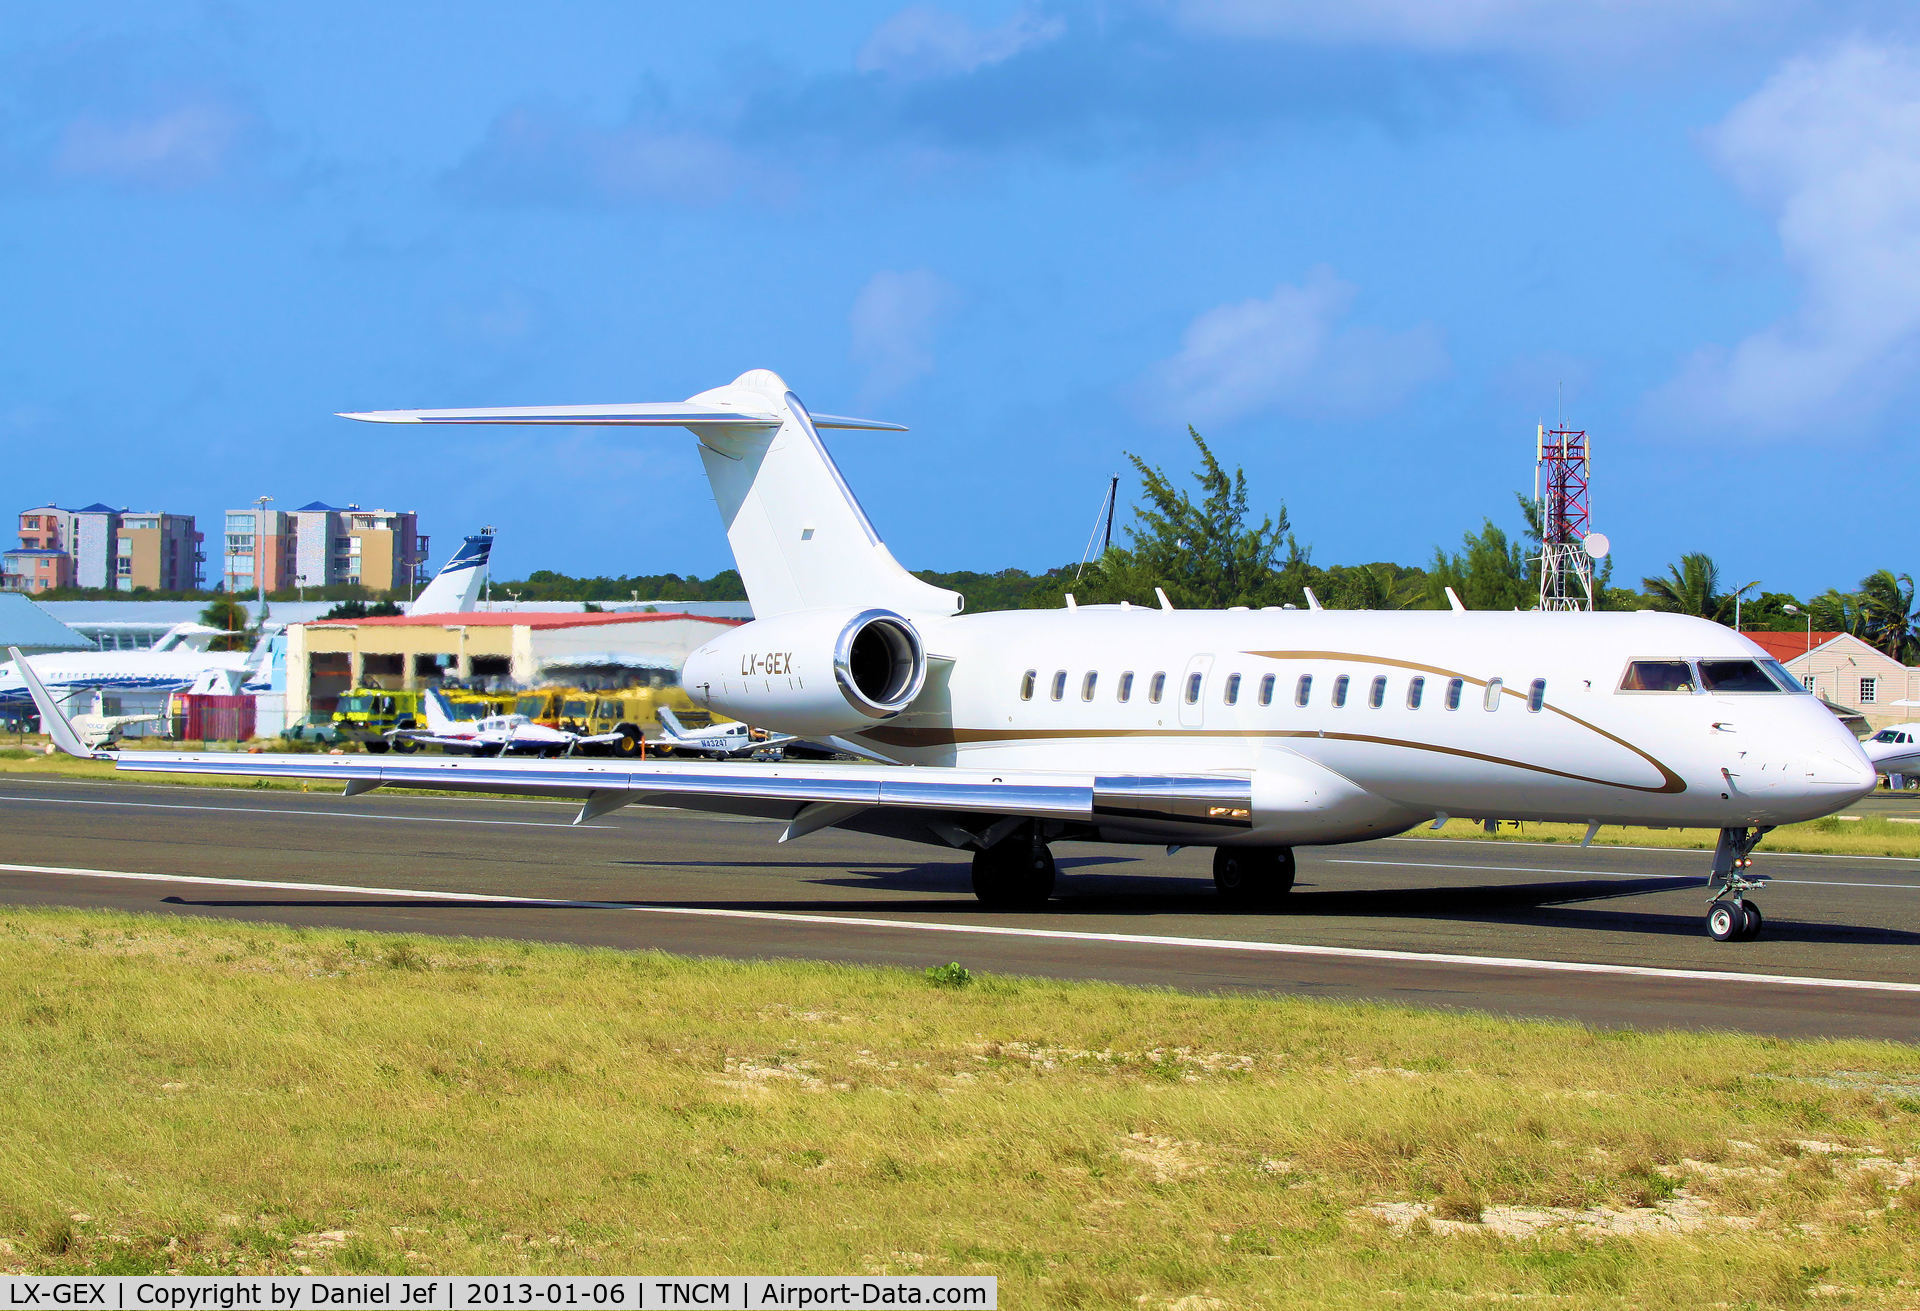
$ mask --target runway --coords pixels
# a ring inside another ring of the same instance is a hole
[[[1761,848],[1767,935],[1755,943],[1715,944],[1703,935],[1705,853],[1406,839],[1300,851],[1300,884],[1278,913],[1227,913],[1211,891],[1210,853],[1060,844],[1060,896],[1042,913],[987,912],[970,898],[965,854],[829,830],[780,846],[778,824],[630,807],[574,828],[572,806],[551,803],[53,782],[0,778],[0,903],[98,907],[400,932],[499,936],[743,958],[797,957],[917,968],[956,959],[974,970],[1186,988],[1356,998],[1643,1027],[1722,1027],[1785,1035],[1920,1038],[1920,860],[1774,855]]]

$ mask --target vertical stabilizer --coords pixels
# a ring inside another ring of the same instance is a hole
[[[472,611],[486,575],[494,531],[489,526],[478,534],[465,537],[462,544],[416,599],[404,607],[407,615],[452,614]]]
[[[459,728],[452,716],[450,706],[441,691],[436,688],[429,688],[422,695],[422,707],[427,723],[427,730],[435,736],[447,736],[458,732]]]

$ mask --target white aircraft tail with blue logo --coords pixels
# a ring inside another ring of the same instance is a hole
[[[494,530],[488,526],[478,534],[465,537],[461,546],[417,597],[404,608],[408,615],[454,614],[472,611],[486,576]]]
[[[758,369],[682,403],[362,412],[343,417],[392,423],[647,426],[683,426],[694,432],[743,582],[757,618],[804,610],[881,606],[911,614],[953,614],[962,607],[960,595],[916,579],[894,559],[822,444],[817,430],[831,428],[899,432],[901,425],[810,413],[778,375]]]

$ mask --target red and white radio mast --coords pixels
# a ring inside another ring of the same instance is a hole
[[[1538,608],[1544,611],[1592,610],[1594,601],[1593,562],[1607,555],[1609,544],[1605,536],[1591,531],[1589,491],[1591,467],[1587,431],[1558,428],[1547,430],[1542,423],[1537,429],[1536,501],[1540,511],[1542,546]]]

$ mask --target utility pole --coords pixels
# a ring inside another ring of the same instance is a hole
[[[263,496],[255,499],[257,510],[257,527],[255,547],[255,565],[257,593],[256,628],[264,629],[265,605],[265,590],[264,581],[267,544],[266,522],[267,505],[275,498]]]

